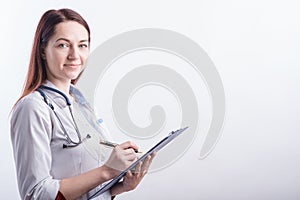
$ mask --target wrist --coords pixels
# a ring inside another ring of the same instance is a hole
[[[97,169],[100,169],[98,170],[102,172],[101,175],[102,177],[101,178],[106,181],[107,181],[115,177],[116,175],[115,171],[107,166],[105,165],[103,165]]]
[[[114,196],[118,195],[122,193],[127,192],[123,186],[123,182],[120,182],[118,183],[111,188],[110,191],[111,195]]]

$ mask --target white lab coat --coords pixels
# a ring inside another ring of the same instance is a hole
[[[89,170],[97,167],[103,164],[103,159],[98,160],[92,157],[84,147],[83,143],[73,148],[63,149],[62,146],[67,142],[62,128],[52,110],[44,101],[40,93],[36,91],[19,100],[11,115],[11,138],[16,168],[17,179],[20,195],[22,199],[31,199],[54,200],[58,192],[61,179],[78,175]],[[72,140],[78,141],[78,139],[69,110],[64,98],[60,95],[51,91],[43,90],[47,95],[51,101],[64,126]],[[106,192],[97,198],[103,200],[111,199],[110,192]],[[89,195],[94,194],[95,189],[88,194],[84,195],[78,199],[87,199]],[[56,88],[51,82],[47,81],[45,85]]]

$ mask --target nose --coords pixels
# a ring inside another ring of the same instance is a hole
[[[69,59],[73,59],[71,60],[79,58],[80,56],[79,48],[75,46],[72,46],[69,51],[68,58]]]

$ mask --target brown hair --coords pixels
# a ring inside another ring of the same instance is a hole
[[[23,91],[20,97],[17,102],[23,97],[37,89],[47,78],[46,67],[46,62],[43,58],[43,53],[46,46],[49,40],[54,34],[56,25],[62,22],[69,21],[75,21],[84,26],[88,33],[88,42],[90,42],[90,30],[88,25],[81,15],[74,11],[70,9],[64,8],[65,9],[53,10],[49,10],[44,13],[41,18],[38,24],[35,34],[30,59],[26,80],[24,84]],[[74,85],[78,78],[71,81]]]

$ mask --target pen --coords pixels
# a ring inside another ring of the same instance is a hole
[[[118,145],[119,144],[108,141],[104,140],[100,140],[100,142],[99,143],[106,146],[110,147],[114,147]],[[143,153],[138,151],[139,150],[134,149],[135,153]]]
[[[99,143],[106,146],[113,147],[114,147],[118,145],[119,144],[111,142],[104,140],[100,140],[100,142]]]

